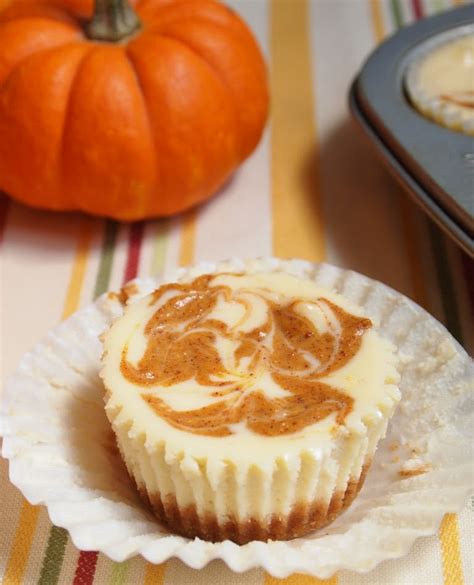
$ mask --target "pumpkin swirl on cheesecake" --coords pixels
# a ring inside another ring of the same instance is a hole
[[[173,386],[190,380],[210,389],[210,396],[220,399],[211,405],[187,411],[175,411],[155,394],[142,394],[143,398],[157,413],[173,426],[190,432],[213,436],[232,434],[231,425],[244,421],[253,432],[265,435],[287,434],[301,429],[333,413],[340,424],[352,408],[353,399],[347,394],[320,381],[324,376],[346,364],[358,351],[363,333],[372,326],[370,320],[352,315],[323,297],[310,302],[296,299],[281,303],[272,298],[272,291],[239,289],[234,290],[224,285],[210,286],[213,276],[205,275],[186,285],[164,285],[153,295],[152,302],[158,309],[143,329],[148,343],[144,355],[136,365],[131,364],[124,349],[120,371],[130,381],[139,386]],[[264,389],[266,376],[289,395],[280,397],[267,397]],[[258,306],[265,313],[263,323],[252,327],[253,308]],[[324,330],[319,332],[313,321],[301,311],[318,313],[318,319],[324,323]],[[230,322],[224,321],[226,304],[236,306],[229,309]],[[218,306],[221,318],[213,314]],[[228,348],[227,352],[217,346],[225,344]],[[236,312],[239,321],[231,322]]]
[[[399,398],[393,346],[380,338],[371,320],[361,310],[333,291],[321,289],[309,278],[301,278],[278,271],[250,271],[246,272],[206,274],[164,284],[145,298],[129,305],[105,336],[102,376],[107,390],[107,410],[124,461],[141,494],[162,522],[178,533],[214,540],[230,539],[242,543],[253,539],[292,538],[328,523],[351,503],[361,486],[378,441]]]

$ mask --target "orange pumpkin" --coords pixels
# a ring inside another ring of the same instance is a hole
[[[214,193],[257,145],[267,118],[268,98],[265,65],[257,45],[248,28],[232,10],[213,0],[139,0],[132,4],[125,0],[95,0],[76,0],[12,0],[0,13],[0,189],[28,205],[57,210],[80,210],[125,221],[173,214],[194,206]]]

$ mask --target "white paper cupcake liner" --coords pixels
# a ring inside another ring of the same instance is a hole
[[[449,129],[469,135],[474,136],[474,110],[470,111],[455,104],[446,101],[426,91],[420,78],[420,70],[425,60],[434,50],[464,37],[474,38],[474,26],[468,25],[447,31],[425,41],[414,51],[413,58],[407,69],[405,77],[405,88],[412,104],[420,113],[435,122]]]
[[[122,306],[114,295],[105,295],[52,330],[33,350],[25,354],[17,370],[4,389],[1,406],[0,423],[4,438],[2,455],[10,462],[10,479],[32,504],[45,504],[53,523],[67,529],[78,549],[100,551],[118,562],[139,554],[155,564],[176,556],[192,568],[200,568],[219,557],[238,573],[257,566],[280,578],[299,571],[325,579],[340,569],[368,572],[383,560],[405,555],[417,537],[435,533],[445,513],[460,511],[473,487],[472,446],[474,424],[473,363],[462,348],[439,323],[413,302],[385,286],[356,273],[325,264],[313,265],[302,261],[255,260],[254,269],[283,269],[297,275],[313,278],[318,284],[339,292],[361,307],[379,326],[379,331],[400,349],[402,401],[377,452],[363,489],[350,508],[331,525],[305,537],[289,541],[254,542],[241,546],[229,541],[214,543],[172,535],[158,523],[140,501],[116,449],[114,437],[104,411],[103,387],[99,378],[101,347],[99,336],[122,311]],[[216,270],[237,271],[245,266],[240,260],[217,264],[201,264],[192,269],[195,275]],[[176,274],[159,279],[134,280],[136,299],[150,292],[165,280],[175,280]]]

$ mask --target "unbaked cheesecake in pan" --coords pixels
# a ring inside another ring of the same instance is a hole
[[[102,376],[106,389],[106,410],[125,464],[139,491],[159,519],[173,531],[186,536],[215,541],[229,539],[241,544],[252,540],[291,539],[328,524],[349,505],[360,490],[377,445],[400,398],[394,347],[377,333],[375,324],[356,306],[334,292],[320,288],[311,279],[261,267],[236,273],[185,274],[179,281],[166,283],[149,295],[127,306],[124,312],[105,335]]]

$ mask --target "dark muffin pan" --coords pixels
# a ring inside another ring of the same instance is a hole
[[[474,24],[474,6],[470,5],[430,17],[400,31],[377,48],[367,61],[352,85],[349,98],[351,111],[356,120],[376,147],[383,160],[414,199],[428,214],[472,256],[474,255],[474,137],[450,130],[426,118],[412,107],[404,91],[404,79],[408,66],[420,53],[420,49],[428,39],[444,38],[447,31],[458,29],[461,35]]]

